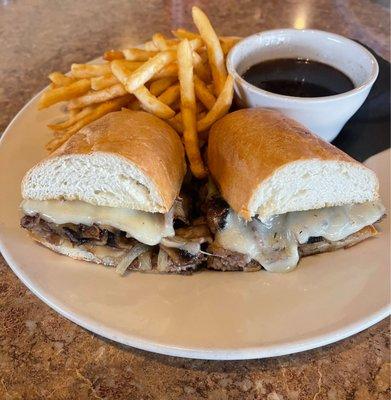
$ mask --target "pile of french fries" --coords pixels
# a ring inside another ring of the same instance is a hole
[[[168,122],[182,137],[192,173],[196,178],[204,178],[207,174],[200,152],[200,142],[207,140],[207,131],[213,123],[227,113],[231,105],[233,96],[233,79],[226,71],[225,58],[232,46],[239,41],[240,37],[218,37],[205,13],[197,7],[192,7],[192,15],[198,34],[182,29],[173,30],[174,38],[167,38],[159,32],[153,35],[152,40],[134,48],[129,48],[121,51],[113,50],[105,52],[103,64],[72,64],[70,73],[66,75],[56,71],[48,75],[52,86],[40,97],[39,108],[43,109],[62,101],[67,101],[68,118],[60,123],[48,125],[54,132],[54,137],[46,146],[49,151],[54,151],[84,126],[110,112],[126,108],[133,110],[145,110]]]

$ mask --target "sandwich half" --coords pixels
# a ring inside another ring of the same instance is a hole
[[[207,204],[208,223],[216,238],[207,251],[213,254],[208,260],[208,267],[217,270],[236,270],[253,271],[263,268],[269,271],[284,272],[294,269],[301,257],[351,246],[377,234],[374,224],[383,217],[385,210],[379,199],[378,180],[375,173],[330,144],[321,140],[301,125],[276,111],[256,108],[241,110],[228,114],[212,126],[208,147],[208,165],[213,181],[209,186],[209,196]]]
[[[22,213],[21,226],[29,231],[32,238],[54,251],[74,258],[115,267],[121,274],[128,269],[146,271],[183,273],[194,270],[203,260],[204,256],[200,251],[200,245],[208,238],[206,226],[188,227],[188,220],[180,193],[181,186],[186,170],[183,146],[177,134],[168,124],[148,113],[125,110],[108,114],[82,129],[48,157],[28,171],[22,182]],[[185,223],[175,232],[173,221],[179,218]]]

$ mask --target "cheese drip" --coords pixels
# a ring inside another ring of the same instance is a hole
[[[351,205],[325,208],[313,210],[293,212],[274,216],[264,223],[255,218],[248,222],[242,219],[232,210],[228,214],[225,227],[216,233],[216,242],[221,246],[227,249],[248,255],[260,263],[266,270],[274,272],[285,272],[295,268],[299,260],[298,246],[307,242],[310,237],[323,237],[330,241],[339,241],[380,219],[384,214],[385,210],[383,205],[378,201]]]
[[[96,224],[109,226],[126,232],[127,237],[131,237],[136,239],[141,242],[151,246],[159,243],[163,237],[175,235],[172,223],[172,218],[166,218],[164,214],[152,213],[124,208],[97,206],[81,201],[67,201],[55,200],[41,201],[28,199],[22,202],[21,207],[24,213],[28,215],[40,214],[45,220],[59,225],[68,223],[90,225]]]

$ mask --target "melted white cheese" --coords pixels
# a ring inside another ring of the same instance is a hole
[[[299,260],[298,246],[307,242],[310,237],[321,236],[331,241],[341,240],[378,220],[385,212],[384,206],[379,202],[369,202],[358,204],[289,213],[275,216],[264,223],[257,219],[246,222],[231,210],[228,214],[225,227],[216,233],[216,242],[227,249],[248,255],[259,262],[266,270],[277,272],[284,272],[295,268]]]
[[[39,213],[45,220],[59,225],[68,223],[90,225],[94,224],[107,225],[126,232],[128,237],[132,237],[143,243],[150,245],[155,245],[159,243],[163,237],[175,235],[172,223],[167,224],[166,219],[164,214],[146,212],[124,208],[96,206],[80,201],[72,201],[50,200],[46,201],[28,200],[24,200],[21,205],[23,212],[27,215],[33,215]]]

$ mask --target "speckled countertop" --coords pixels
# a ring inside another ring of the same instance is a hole
[[[190,360],[152,354],[119,345],[96,336],[61,317],[34,296],[16,277],[0,256],[0,399],[205,399],[328,400],[353,399],[390,399],[389,320],[385,320],[359,334],[333,345],[296,355],[264,360],[225,362]],[[192,2],[176,0],[165,1],[26,0],[22,1],[2,0],[0,4],[0,131],[4,130],[14,115],[33,95],[47,84],[46,75],[53,70],[67,70],[71,62],[84,62],[101,54],[103,50],[141,42],[157,31],[165,33],[177,26],[191,27],[190,12]],[[390,58],[389,27],[389,0],[370,1],[334,0],[296,0],[227,1],[198,1],[211,18],[219,33],[245,36],[253,32],[279,27],[316,28],[332,31],[357,39],[370,46],[386,59]]]

